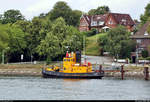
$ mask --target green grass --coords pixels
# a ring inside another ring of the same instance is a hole
[[[101,35],[105,33],[99,33],[101,34],[97,34],[93,36],[87,37],[86,36],[87,41],[86,48],[86,55],[89,55],[96,56],[100,55],[99,48],[100,50],[100,46],[98,44],[98,40]]]

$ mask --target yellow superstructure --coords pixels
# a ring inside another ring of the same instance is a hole
[[[74,53],[70,53],[70,56],[69,57],[65,57],[63,60],[63,72],[66,73],[87,73],[92,72],[92,65],[91,64],[87,65],[86,64],[76,63],[76,54]]]
[[[68,56],[64,57],[63,60],[63,66],[62,70],[59,70],[59,72],[70,73],[88,73],[92,72],[92,65],[90,63],[86,64],[88,63],[81,64],[83,63],[77,63],[76,54],[77,53],[75,53],[71,52],[73,53],[68,53]],[[48,68],[45,70],[50,71],[57,71],[55,70],[59,68],[60,67],[56,67],[52,68]]]

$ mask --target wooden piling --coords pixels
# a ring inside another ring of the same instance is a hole
[[[102,69],[102,65],[99,65],[99,70],[101,73]]]
[[[145,66],[144,69],[143,74],[144,72],[144,78],[145,80],[149,80],[149,70],[148,66]]]
[[[124,72],[124,67],[125,66],[121,65],[121,72],[120,70],[121,74],[121,78],[123,81],[124,77],[124,74],[125,70]]]

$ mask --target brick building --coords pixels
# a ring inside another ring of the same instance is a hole
[[[132,40],[136,41],[137,45],[136,52],[132,52],[131,56],[133,60],[134,59],[137,57],[137,53],[139,58],[141,55],[141,53],[143,50],[147,50],[149,54],[150,57],[150,35],[147,31],[148,26],[150,26],[150,22],[146,22],[139,30],[139,31],[135,33],[135,34],[130,37]]]
[[[132,31],[135,24],[133,20],[132,19],[129,14],[125,14],[113,13],[107,13],[109,14],[95,15],[91,16],[87,15],[82,15],[80,19],[80,23],[79,30],[82,31],[88,31],[92,29],[92,28],[96,28],[99,31],[101,31],[103,28],[104,30],[114,28],[118,26],[118,25],[122,25],[126,27],[129,31]]]

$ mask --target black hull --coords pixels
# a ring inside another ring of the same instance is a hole
[[[57,78],[72,79],[100,79],[104,76],[104,72],[99,72],[85,73],[66,73],[58,72],[48,71],[42,70],[42,74],[44,78]]]

